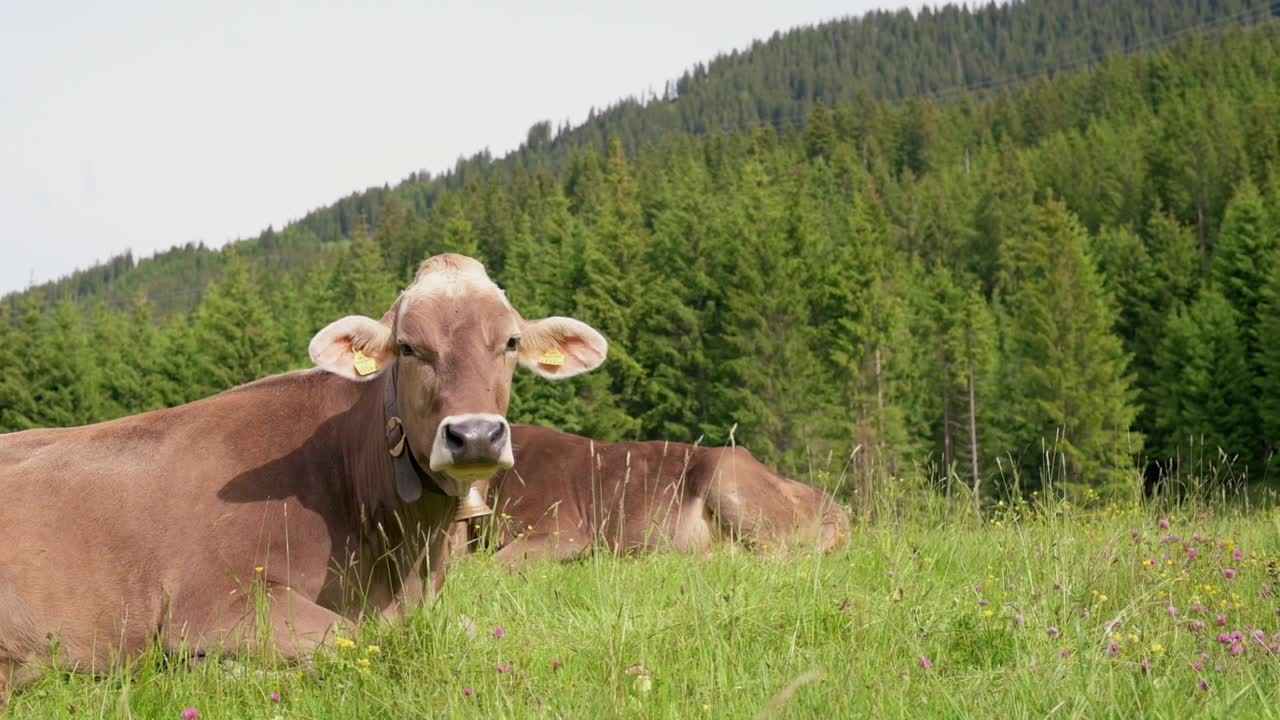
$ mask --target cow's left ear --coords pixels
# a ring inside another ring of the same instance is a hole
[[[327,371],[358,381],[367,380],[377,376],[395,359],[391,328],[378,321],[362,316],[347,316],[328,325],[314,336],[309,346],[310,357],[317,366]]]
[[[522,328],[523,332],[519,354],[519,361],[521,365],[544,377],[552,379],[562,379],[593,370],[603,362],[607,354],[608,344],[605,338],[589,325],[575,319],[563,317],[551,317],[541,320],[524,322]]]

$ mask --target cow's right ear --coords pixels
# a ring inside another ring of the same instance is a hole
[[[368,380],[377,376],[395,359],[391,328],[378,321],[362,316],[347,316],[328,325],[314,336],[309,346],[309,354],[315,365],[327,371],[358,381]]]

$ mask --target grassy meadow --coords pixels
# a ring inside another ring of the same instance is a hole
[[[996,508],[983,522],[934,502],[883,504],[873,518],[860,518],[849,548],[825,555],[802,551],[766,557],[724,547],[708,558],[667,555],[621,559],[599,556],[564,565],[540,564],[511,575],[482,555],[454,566],[442,597],[403,626],[367,623],[358,636],[305,668],[285,666],[266,658],[188,663],[156,653],[100,679],[55,671],[12,697],[10,717],[181,718],[274,718],[495,717],[1088,717],[1280,716],[1280,510],[1228,504],[1165,508],[1152,503],[1078,508],[1059,502]]]

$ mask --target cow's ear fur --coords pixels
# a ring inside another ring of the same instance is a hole
[[[353,380],[364,381],[379,376],[395,359],[392,331],[389,326],[365,316],[347,316],[328,325],[315,335],[309,345],[309,354],[315,365],[325,370]],[[362,375],[357,371],[355,354],[357,350],[377,363],[377,370]]]
[[[541,376],[552,379],[562,379],[595,369],[603,362],[607,355],[608,343],[602,335],[587,324],[571,318],[561,317],[550,317],[542,320],[524,322],[519,355],[520,364]]]

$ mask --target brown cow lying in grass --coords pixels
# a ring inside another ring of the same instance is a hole
[[[459,502],[473,481],[486,479],[513,462],[506,417],[513,370],[519,363],[546,377],[564,377],[595,368],[605,358],[606,340],[588,326],[566,317],[526,322],[473,259],[447,254],[429,259],[382,320],[351,316],[334,322],[314,336],[309,352],[319,369],[274,376],[188,405],[79,428],[35,430],[0,436],[0,706],[14,684],[34,678],[56,652],[60,667],[91,671],[107,670],[115,658],[136,655],[154,640],[167,648],[230,650],[260,639],[287,657],[300,657],[332,637],[332,630],[373,612],[392,618],[440,589],[448,559],[447,539]]]
[[[486,498],[496,514],[461,524],[455,530],[473,550],[486,539],[496,543],[498,560],[514,565],[537,559],[567,560],[599,545],[618,555],[666,549],[689,552],[706,552],[715,538],[735,539],[764,550],[799,545],[828,551],[848,540],[849,514],[824,491],[777,475],[742,448],[705,448],[670,442],[598,443],[584,437],[533,426],[512,426],[516,466],[490,480]]]

